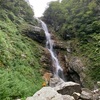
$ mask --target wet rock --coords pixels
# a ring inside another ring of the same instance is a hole
[[[73,96],[67,95],[62,95],[63,99],[64,100],[75,100]]]
[[[49,51],[48,50],[48,49],[43,48],[41,55],[42,55],[40,59],[41,64],[43,65],[45,69],[50,70],[51,70],[52,64],[51,56]]]
[[[64,82],[61,78],[57,77],[53,77],[55,78],[51,78],[50,81],[50,85],[51,87],[55,87],[60,85]]]
[[[70,67],[70,71],[69,69],[66,76],[66,80],[68,81],[72,81],[78,83],[82,86],[83,86],[81,80],[80,82],[80,77],[78,73],[71,68]]]
[[[53,88],[57,91],[57,92],[63,95],[67,95],[65,94],[69,95],[72,95],[74,92],[81,93],[81,88],[79,84],[78,83],[70,82],[63,82],[63,83]]]
[[[61,59],[60,61],[64,63],[60,66],[62,66],[65,79],[65,81],[67,81],[66,77],[67,78],[66,76],[68,75],[67,71],[68,72],[70,67],[69,66],[69,57],[68,59],[67,55],[63,55],[62,61]]]
[[[57,93],[53,88],[49,87],[43,87],[43,88],[34,94],[32,98],[34,98],[29,100],[63,100],[62,95]]]

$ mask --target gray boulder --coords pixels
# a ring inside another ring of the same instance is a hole
[[[24,34],[30,38],[40,43],[45,43],[45,38],[46,40],[45,35],[43,29],[39,27],[28,24],[24,24],[26,25],[22,25],[21,28],[23,30],[21,30],[23,34]]]
[[[65,94],[69,95],[72,95],[74,92],[81,93],[81,87],[78,83],[70,82],[63,82],[63,83],[53,88],[57,91],[57,92],[63,95],[67,95]]]
[[[30,97],[25,100],[63,100],[62,95],[57,93],[53,88],[49,87],[43,87],[43,88],[34,94],[33,97]]]

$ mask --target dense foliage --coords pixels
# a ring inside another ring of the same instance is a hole
[[[87,65],[89,69],[89,75],[91,75],[92,79],[97,80],[95,81],[100,80],[100,1],[98,0],[62,0],[62,1],[60,4],[58,1],[49,3],[49,6],[44,13],[44,18],[45,22],[55,30],[58,35],[62,37],[62,38],[66,40],[70,40],[72,41],[77,40],[77,42],[74,42],[76,46],[75,49],[77,50],[73,52],[76,53],[76,54],[86,58],[90,61],[89,62]]]
[[[24,0],[0,0],[0,100],[14,100],[18,98],[25,98],[25,97],[33,95],[37,90],[41,88],[42,84],[42,80],[41,75],[39,71],[40,69],[40,65],[39,58],[41,55],[41,50],[39,45],[34,41],[33,41],[27,37],[23,36],[21,33],[21,26],[24,24],[30,24],[34,25],[35,24],[35,20],[33,19],[33,15],[34,15],[31,8],[30,7]]]
[[[3,11],[4,9],[5,13],[10,12],[8,16],[11,20],[14,20],[13,16],[14,17],[11,13],[12,13],[16,16],[21,19],[22,18],[27,22],[33,24],[34,21],[33,16],[34,14],[32,9],[31,9],[29,4],[26,4],[28,3],[23,0],[0,0],[0,13],[3,13],[2,9]],[[0,14],[1,17],[4,15]]]

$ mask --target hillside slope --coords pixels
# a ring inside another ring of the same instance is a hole
[[[36,23],[37,23],[33,17],[34,14],[30,6],[23,0],[0,0],[0,100],[11,100],[19,98],[24,98],[31,95],[37,91],[42,85],[42,80],[41,75],[39,71],[42,66],[41,64],[40,66],[40,58],[42,50],[40,45],[35,41],[29,38],[22,34],[24,24],[25,25],[36,25]]]

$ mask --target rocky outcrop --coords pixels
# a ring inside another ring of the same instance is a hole
[[[65,82],[61,79],[58,77],[54,77],[50,79],[50,86],[46,87],[44,87],[35,93],[32,97],[28,97],[26,100],[100,100],[100,91],[99,89],[94,91],[92,91],[86,88],[80,88],[82,87],[78,84],[73,82]]]
[[[28,24],[21,26],[22,28],[22,30],[21,30],[23,34],[27,35],[28,37],[40,43],[46,44],[45,43],[45,35],[43,29],[39,27]]]
[[[54,49],[64,50],[65,51],[67,49],[65,43],[60,41],[54,41]]]
[[[67,74],[68,72],[68,76],[71,76],[69,78],[73,80],[70,80],[78,83],[81,84],[82,87],[84,83],[84,80],[86,76],[84,72],[85,72],[85,68],[80,58],[78,57],[70,57],[72,58],[68,61],[70,62],[67,62],[69,66],[68,70]]]
[[[81,84],[82,87],[82,83],[83,81],[85,76],[84,71],[83,73],[84,68],[83,64],[80,58],[78,57],[73,57],[71,54],[73,50],[72,49],[72,45],[69,41],[66,45],[66,43],[61,41],[57,39],[58,38],[51,34],[51,37],[54,44],[54,46],[53,46],[55,50],[57,57],[63,70],[63,71],[65,78],[66,81],[71,81]],[[51,65],[51,69],[54,69],[52,67],[52,63]],[[43,57],[45,58],[46,57],[47,59],[48,56]],[[46,59],[45,61],[47,61]]]
[[[57,91],[57,92],[63,95],[67,95],[65,94],[69,95],[72,95],[74,92],[81,93],[81,88],[79,84],[72,82],[63,82],[63,83],[53,88]]]
[[[40,59],[41,64],[45,67],[43,68],[50,71],[51,69],[52,71],[52,62],[50,52],[49,53],[48,49],[44,48],[42,50],[41,56],[42,55]]]
[[[84,67],[82,62],[78,57],[75,57],[71,58],[71,59],[69,63],[70,67],[71,68],[75,71],[80,74],[82,72],[83,72]]]
[[[30,97],[25,100],[63,100],[62,95],[56,92],[53,88],[49,87],[43,87],[43,88],[34,94],[33,97]]]
[[[64,82],[61,78],[57,77],[54,77],[50,79],[50,87],[52,87],[59,93],[63,95],[73,95],[74,92],[81,93],[81,88],[80,84],[73,82]]]
[[[60,94],[52,88],[50,87],[43,87],[42,89],[35,93],[32,97],[29,97],[25,100],[75,100],[73,96],[67,95],[62,95]]]

